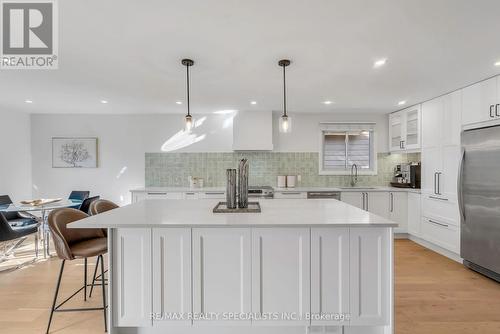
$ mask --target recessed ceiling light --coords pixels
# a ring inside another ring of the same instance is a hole
[[[383,58],[383,59],[376,60],[373,65],[374,68],[378,68],[384,66],[387,62],[387,58]]]
[[[32,102],[33,104],[33,101],[28,99],[24,101],[26,102],[25,103],[31,104]]]
[[[500,67],[500,61],[497,61],[494,65],[498,67]]]
[[[403,101],[399,101],[398,104],[400,106],[404,105],[408,102],[405,100],[401,100]]]
[[[323,104],[328,105],[332,104],[333,102],[334,101],[326,100],[328,101],[323,101]]]
[[[107,104],[109,102],[106,100],[101,100],[100,102],[103,104]]]
[[[251,101],[250,104],[252,105],[256,105],[257,103],[257,101]]]
[[[175,103],[179,105],[182,105],[182,101],[176,101]]]

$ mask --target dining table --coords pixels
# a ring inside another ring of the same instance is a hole
[[[12,203],[8,205],[0,205],[0,212],[14,212],[25,213],[38,220],[41,224],[44,259],[50,256],[50,228],[47,220],[49,212],[56,209],[65,208],[73,208],[77,209],[82,205],[82,200],[66,199],[59,200],[44,204],[38,205],[18,203]],[[41,215],[32,215],[37,212]]]

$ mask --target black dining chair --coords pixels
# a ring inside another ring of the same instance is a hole
[[[68,199],[71,200],[75,200],[83,202],[85,199],[89,198],[90,194],[90,192],[88,191],[72,191],[69,196]],[[81,204],[73,206],[70,207],[72,208],[79,209],[81,206]]]
[[[4,242],[15,241],[13,245],[8,248],[5,252],[2,258],[1,262],[6,259],[6,257],[13,253],[26,239],[29,235],[34,234],[35,236],[35,254],[38,258],[38,229],[40,225],[39,223],[34,224],[26,226],[18,227],[12,227],[4,216],[0,214],[0,242]]]
[[[100,196],[94,196],[92,197],[86,198],[82,203],[79,209],[81,211],[87,214],[90,214],[89,210],[92,203],[100,199]]]
[[[8,212],[2,211],[4,212],[0,212],[12,227],[22,227],[26,226],[35,225],[38,223],[36,219],[31,216],[27,217],[22,215],[18,212]],[[9,205],[13,203],[11,199],[8,195],[0,195],[0,209],[6,209]]]

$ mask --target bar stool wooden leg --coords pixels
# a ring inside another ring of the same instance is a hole
[[[103,255],[100,255],[101,275],[101,280],[103,304],[104,320],[105,332],[107,332],[107,315],[106,298],[105,289],[104,270],[104,262]]]
[[[51,311],[47,328],[46,333],[47,334],[48,334],[50,329],[51,323],[56,305],[58,294],[64,269],[65,261],[66,260],[62,260],[62,261],[59,274],[54,297],[51,309]]]
[[[88,264],[87,259],[88,258],[84,258],[84,301],[87,301],[87,262]]]

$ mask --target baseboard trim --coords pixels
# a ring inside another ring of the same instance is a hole
[[[461,264],[463,264],[463,259],[457,254],[441,247],[425,240],[423,239],[410,234],[408,234],[408,239],[422,246],[451,259]]]

